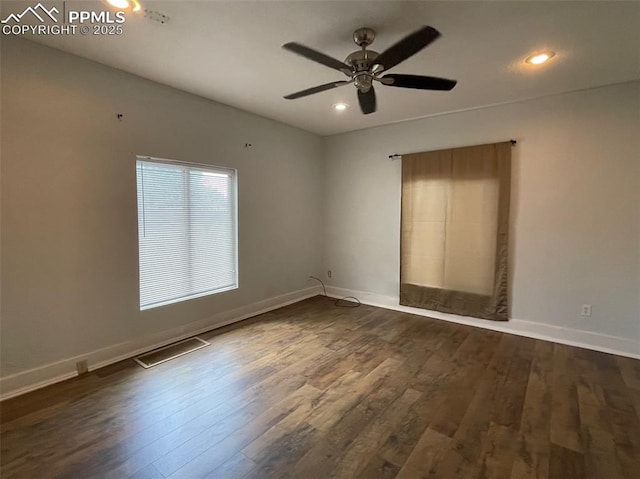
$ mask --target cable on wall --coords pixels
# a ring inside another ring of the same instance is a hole
[[[359,299],[353,296],[344,296],[346,297],[339,298],[334,301],[334,305],[337,307],[353,308],[358,307],[362,304]],[[330,300],[332,299],[327,295],[326,288],[324,283],[321,279],[314,276],[309,276],[309,278],[317,281],[321,284],[323,289],[324,297]]]

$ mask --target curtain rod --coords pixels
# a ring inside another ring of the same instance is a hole
[[[391,160],[394,160],[401,159],[403,155],[401,154],[392,154],[387,157]],[[517,140],[512,139],[508,141],[510,142],[512,146],[515,146],[517,144]]]

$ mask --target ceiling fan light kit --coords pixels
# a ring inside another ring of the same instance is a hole
[[[343,62],[295,42],[284,44],[283,48],[318,63],[341,72],[347,76],[350,80],[341,80],[317,86],[287,95],[284,99],[296,99],[352,83],[357,88],[358,100],[362,113],[369,114],[376,111],[376,98],[373,83],[377,82],[387,86],[425,90],[433,90],[448,91],[455,87],[457,81],[442,78],[416,75],[394,74],[380,75],[426,47],[441,35],[437,30],[429,26],[424,26],[418,30],[407,36],[380,54],[367,48],[375,40],[375,30],[366,27],[358,29],[353,33],[353,42],[361,48],[349,54]]]

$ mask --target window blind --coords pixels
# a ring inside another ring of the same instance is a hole
[[[140,306],[142,310],[236,288],[238,283],[237,266],[237,225],[236,174],[235,170],[139,157],[136,164],[137,172],[138,229],[139,247]]]

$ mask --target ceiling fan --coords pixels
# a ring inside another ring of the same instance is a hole
[[[376,98],[373,84],[374,80],[388,86],[426,90],[434,90],[449,91],[455,87],[456,81],[437,77],[401,74],[391,74],[381,75],[427,46],[439,37],[440,33],[435,29],[429,26],[424,26],[381,53],[366,49],[373,41],[376,33],[370,28],[361,28],[356,30],[353,35],[353,40],[361,49],[348,55],[344,62],[338,60],[296,42],[286,43],[283,48],[343,73],[351,79],[332,82],[307,89],[287,95],[284,99],[296,99],[348,84],[353,83],[358,90],[358,100],[363,114],[369,114],[376,111]]]

